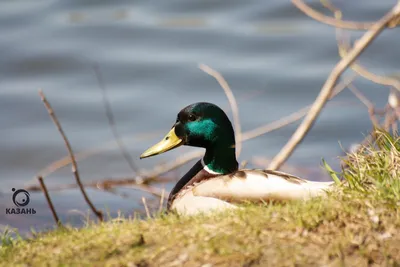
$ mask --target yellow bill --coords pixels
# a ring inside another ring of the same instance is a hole
[[[168,133],[160,142],[146,150],[140,157],[141,159],[160,154],[166,152],[183,144],[183,140],[175,135],[175,128],[173,127]]]

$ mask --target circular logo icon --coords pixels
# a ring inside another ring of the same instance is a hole
[[[14,204],[18,207],[23,207],[28,205],[30,201],[30,193],[23,189],[19,189],[17,190],[14,188],[12,188],[13,194],[13,200]]]

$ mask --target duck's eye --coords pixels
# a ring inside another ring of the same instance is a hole
[[[196,120],[196,116],[193,114],[189,114],[188,120],[191,121],[195,121]]]

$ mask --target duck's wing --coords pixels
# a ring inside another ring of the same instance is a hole
[[[194,196],[212,197],[231,202],[238,202],[247,200],[251,201],[270,200],[286,201],[287,200],[303,200],[320,195],[324,195],[334,182],[316,182],[305,180],[300,178],[283,172],[266,170],[241,170],[232,174],[220,176],[204,181],[194,186],[192,190]]]
[[[189,189],[182,193],[179,197],[175,198],[171,205],[171,209],[176,211],[179,215],[193,215],[202,213],[206,214],[213,211],[220,211],[228,209],[233,209],[237,207],[223,200],[217,198],[202,196],[194,196],[192,190]]]

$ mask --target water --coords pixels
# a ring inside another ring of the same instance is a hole
[[[53,107],[66,132],[75,152],[101,147],[113,140],[102,102],[102,94],[93,71],[93,65],[98,64],[103,75],[119,132],[124,137],[132,137],[126,147],[140,168],[148,169],[160,162],[165,162],[195,148],[181,148],[150,159],[139,161],[138,157],[148,147],[158,141],[170,128],[178,111],[192,102],[209,101],[227,108],[227,99],[214,79],[198,69],[198,63],[204,63],[221,72],[228,81],[239,102],[242,130],[247,131],[289,114],[313,101],[333,66],[338,60],[334,29],[312,20],[300,12],[288,1],[94,1],[22,1],[0,1],[0,150],[1,189],[0,196],[0,226],[10,225],[26,232],[31,226],[40,230],[53,225],[43,194],[32,192],[29,206],[37,211],[36,215],[5,215],[5,208],[14,207],[11,198],[12,188],[20,188],[33,183],[35,174],[50,163],[67,155],[62,139],[52,123],[37,93],[42,88]],[[366,110],[347,90],[334,100],[335,104],[324,110],[316,125],[288,162],[294,166],[306,166],[316,171],[312,179],[328,179],[317,171],[322,157],[335,166],[342,147],[360,140],[371,127]],[[381,74],[389,75],[399,70],[400,55],[397,48],[400,40],[399,28],[383,33],[363,55],[361,62],[371,70]],[[78,163],[83,181],[132,176],[132,172],[115,145]],[[294,124],[245,143],[240,159],[250,159],[254,156],[273,157],[285,143],[298,124]],[[119,190],[130,195],[130,199],[88,188],[89,195],[98,207],[107,207],[113,216],[119,209],[128,215],[142,207],[139,199],[147,194],[127,188]],[[87,209],[78,190],[51,191],[55,206],[63,219],[79,225]],[[348,3],[336,0],[335,4],[344,10],[345,18],[370,21],[380,18],[396,1],[360,1]],[[380,107],[384,105],[389,89],[360,79],[355,84]],[[74,183],[70,168],[66,167],[46,177],[46,185],[51,186]],[[187,165],[167,176],[180,176],[188,169]]]

